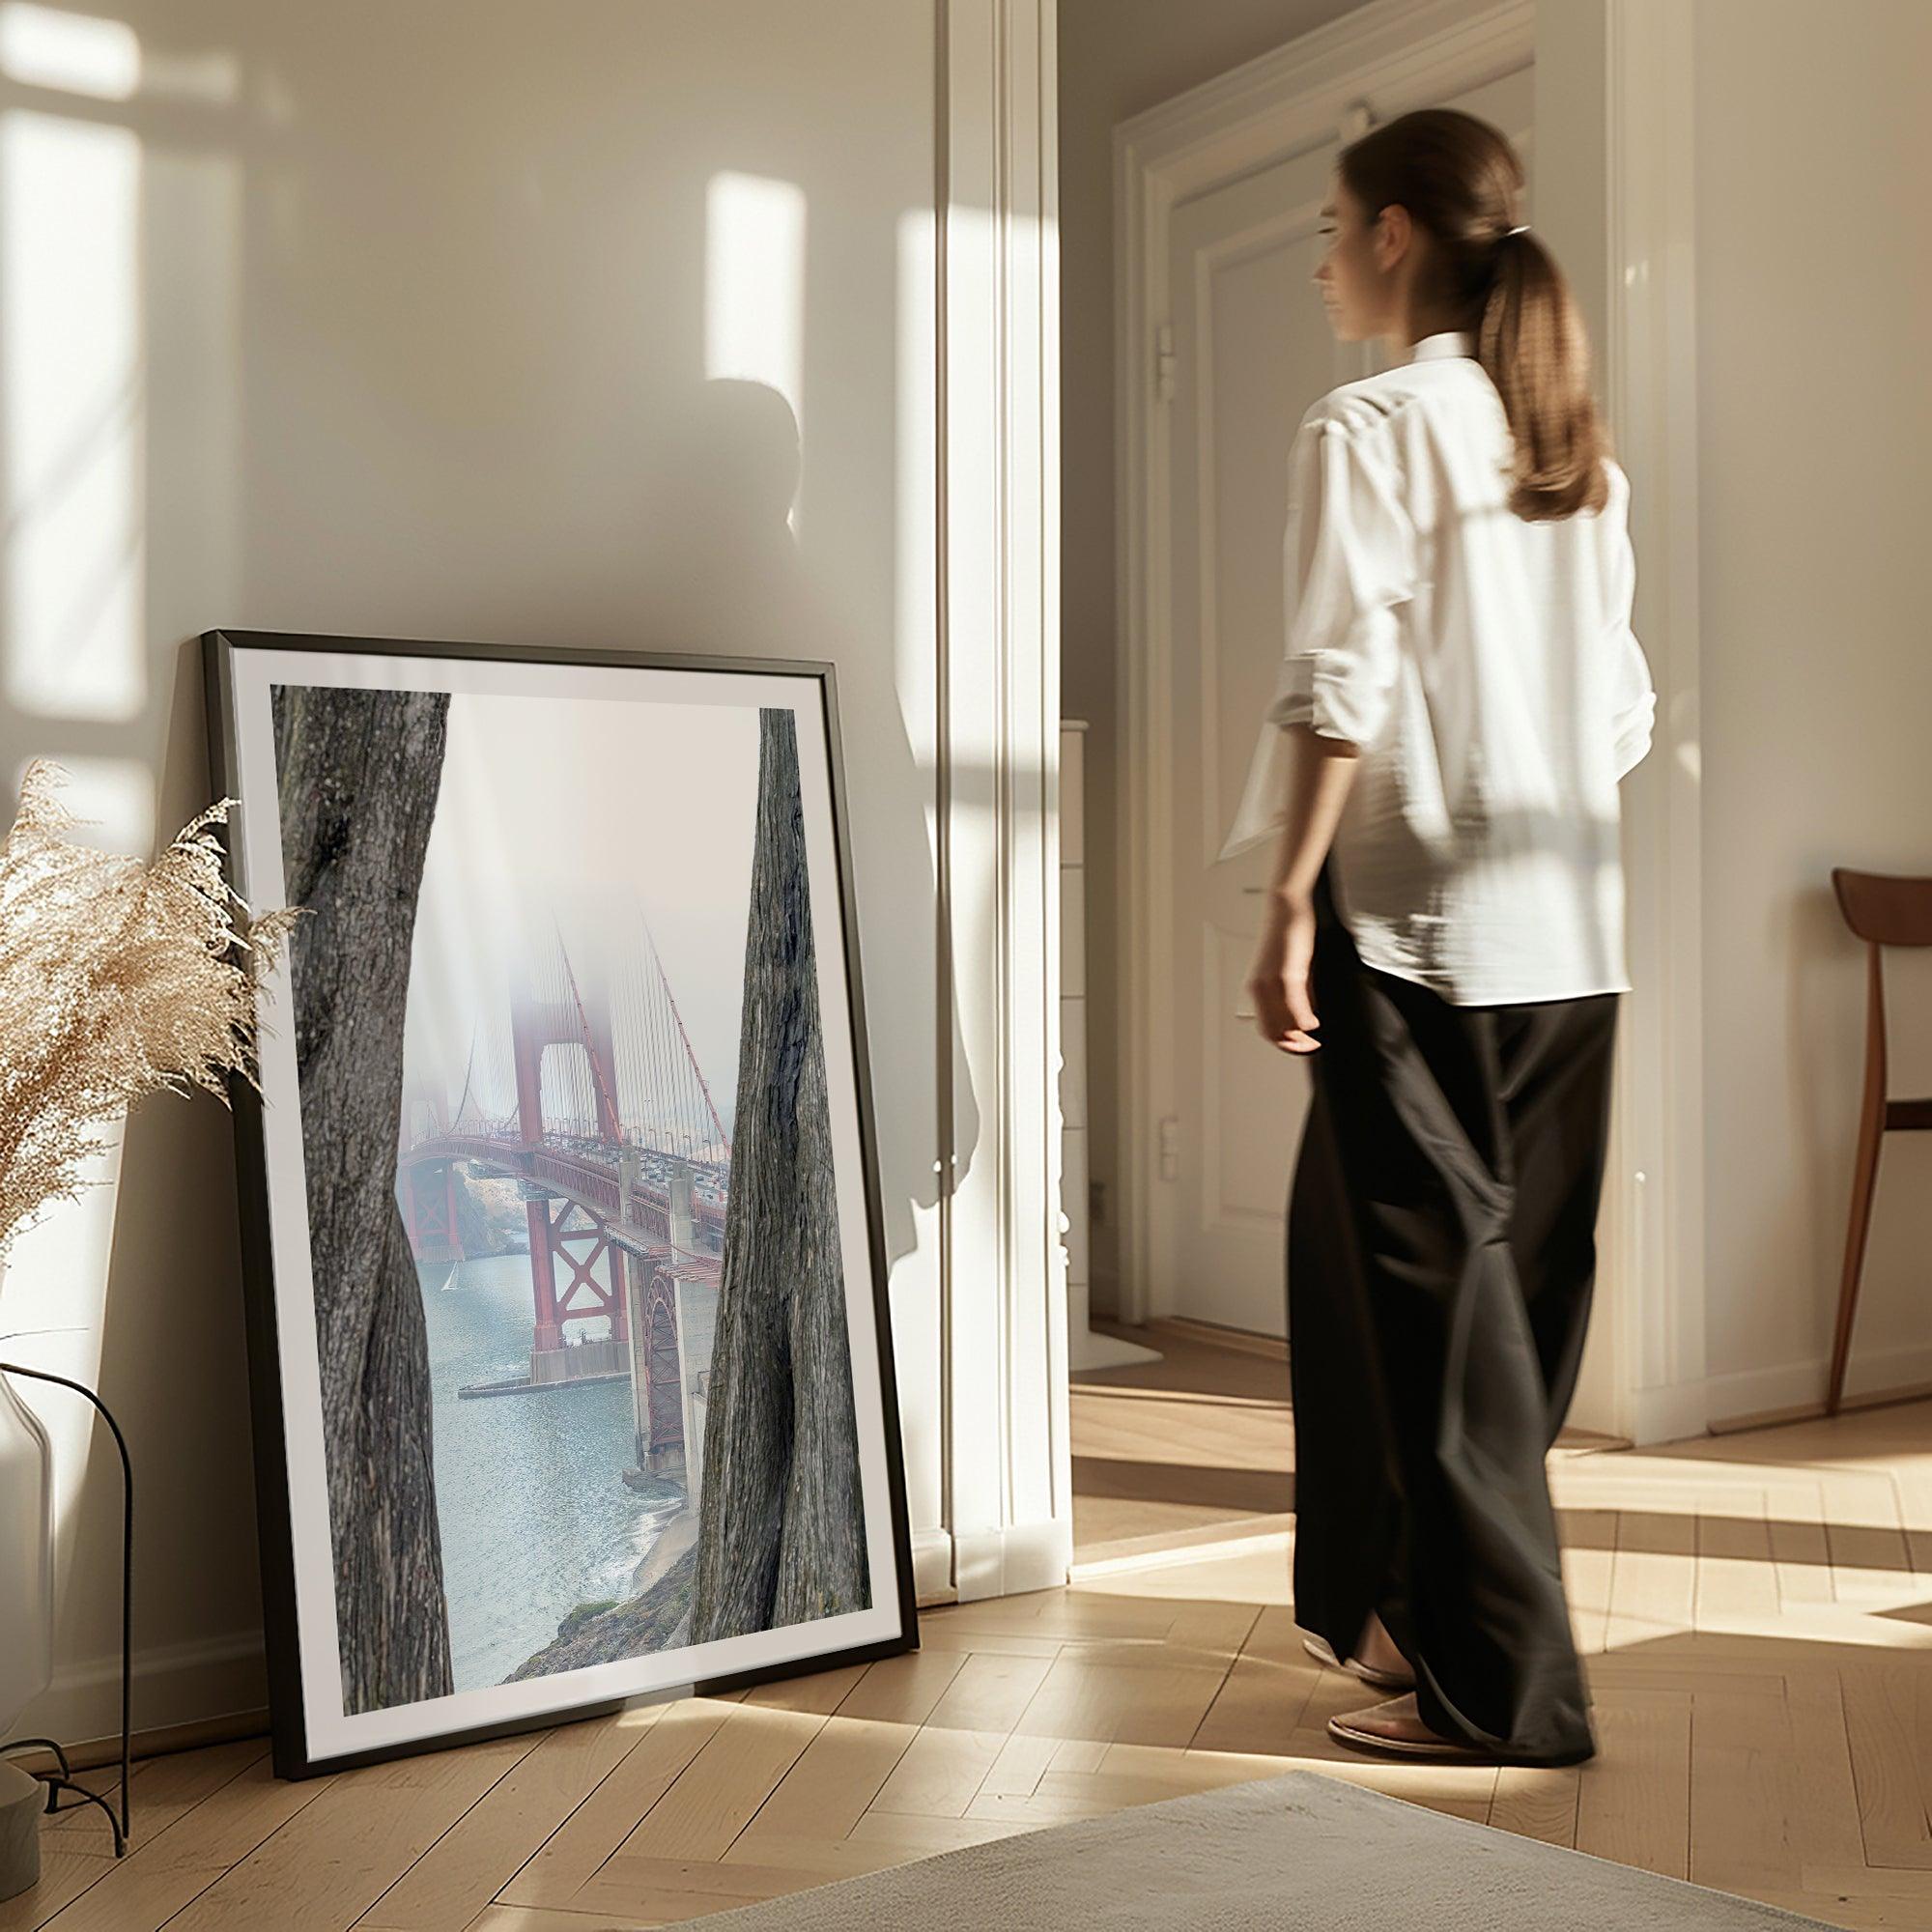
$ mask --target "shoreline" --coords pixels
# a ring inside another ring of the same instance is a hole
[[[632,1576],[630,1589],[633,1598],[641,1597],[696,1543],[698,1528],[697,1512],[686,1506],[667,1521],[649,1551],[640,1559]]]

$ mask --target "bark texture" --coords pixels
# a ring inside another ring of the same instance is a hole
[[[692,1643],[862,1609],[869,1603],[864,1514],[794,721],[789,710],[764,709],[760,715],[760,759],[732,1161],[716,1338],[710,1366]]]
[[[394,1188],[402,1100],[404,1019],[418,894],[444,754],[448,699],[445,695],[278,687],[272,692],[287,899],[308,912],[293,930],[291,966],[344,1708],[355,1713],[450,1693],[453,1680],[434,1481],[429,1365],[420,1291]]]

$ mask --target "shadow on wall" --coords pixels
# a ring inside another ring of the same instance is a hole
[[[665,406],[658,437],[640,472],[636,511],[639,548],[612,588],[612,603],[645,602],[659,614],[666,648],[834,662],[837,666],[850,812],[856,829],[868,796],[915,798],[930,780],[917,768],[901,722],[878,718],[866,678],[850,674],[853,639],[787,525],[802,467],[797,422],[783,395],[755,382],[720,378],[691,387]],[[927,1121],[906,1117],[895,1076],[895,1049],[927,1037],[932,980],[877,970],[889,934],[904,914],[930,904],[935,880],[924,827],[915,813],[895,811],[866,829],[874,850],[859,854],[860,923],[874,963],[864,983],[882,1162],[886,1170],[886,1236],[892,1260],[916,1246],[915,1210],[936,1203],[935,1177],[893,1176],[893,1152],[928,1138]],[[979,1113],[969,1092],[961,1101],[960,1172],[970,1170]],[[953,1065],[966,1077],[955,1006],[945,1023]],[[908,1435],[921,1426],[920,1417],[905,1415]],[[882,868],[876,839],[888,840]]]
[[[143,851],[207,798],[200,664],[187,639],[218,627],[833,660],[838,665],[889,1257],[916,1261],[897,1294],[908,1484],[936,1488],[935,1327],[936,1064],[965,1068],[956,1016],[935,1020],[931,347],[932,17],[900,0],[840,0],[831,36],[823,9],[737,0],[684,11],[583,0],[564,26],[502,0],[261,10],[244,0],[106,0],[91,8],[0,0],[0,764],[10,781],[34,753],[59,757],[104,842]],[[137,1645],[183,1649],[155,1667],[173,1687],[136,1723],[206,1715],[246,1667],[259,1625],[229,1123],[213,1104],[154,1103],[131,1121],[103,1188],[27,1237],[9,1271],[2,1326],[72,1329],[15,1344],[23,1358],[98,1382],[126,1420],[144,1489]],[[81,1427],[48,1409],[67,1467],[63,1662],[88,1671],[115,1646],[116,1492]],[[955,1102],[964,1166],[978,1135],[968,1094]]]

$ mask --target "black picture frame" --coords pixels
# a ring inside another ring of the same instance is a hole
[[[609,1666],[558,1668],[539,1681],[560,1692],[602,1668],[601,1690],[494,1718],[452,1720],[345,1747],[339,1732],[372,1714],[367,1708],[322,1725],[303,1629],[298,1561],[314,1557],[313,1494],[298,1499],[292,1489],[284,1323],[289,1312],[277,1284],[270,1141],[289,1131],[244,1080],[232,1083],[242,1262],[274,1770],[283,1778],[299,1778],[537,1729],[683,1695],[708,1694],[881,1659],[918,1648],[919,1634],[892,1329],[877,1141],[862,985],[858,916],[834,665],[823,662],[655,651],[550,649],[498,644],[217,629],[202,636],[211,773],[215,794],[239,802],[226,844],[230,884],[246,899],[261,897],[240,856],[254,818],[279,821],[274,797],[265,803],[243,768],[260,773],[262,749],[238,702],[238,682],[247,660],[270,667],[320,658],[440,665],[512,666],[564,678],[570,671],[694,673],[708,678],[777,680],[803,695],[795,709],[802,746],[808,716],[820,724],[840,942],[835,952],[842,980],[861,1198],[876,1398],[875,1478],[862,1499],[871,1591],[865,1610],[896,1617],[896,1629],[832,1647],[633,1690],[608,1689]],[[431,1703],[459,1703],[484,1693],[457,1691],[393,1708],[426,1712]],[[854,1262],[842,1263],[847,1333],[851,1335]],[[893,1547],[881,1562],[870,1532],[882,1518]],[[809,1631],[810,1619],[784,1627]]]

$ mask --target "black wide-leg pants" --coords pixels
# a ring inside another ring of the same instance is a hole
[[[1573,1763],[1593,1752],[1588,1693],[1572,1636],[1545,1462],[1573,1394],[1591,1299],[1618,995],[1486,1007],[1454,1006],[1431,989],[1365,965],[1339,919],[1325,870],[1316,893],[1318,922],[1310,987],[1321,1046],[1309,1057],[1314,1091],[1289,1204],[1287,1284],[1296,1482],[1293,1583],[1297,1620],[1348,1657],[1375,1609],[1416,1673],[1419,1715],[1436,1731],[1520,1763]]]

